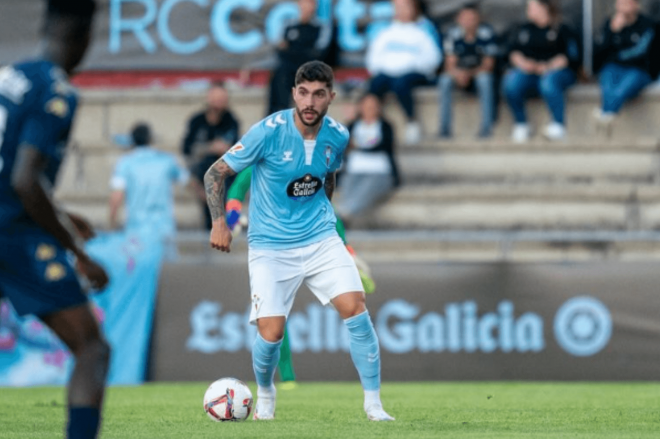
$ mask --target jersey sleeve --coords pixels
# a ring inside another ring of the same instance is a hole
[[[128,182],[128,177],[129,165],[126,158],[121,158],[116,165],[113,171],[109,184],[111,189],[117,191],[123,191],[126,189]]]
[[[264,127],[265,122],[263,121],[253,126],[228,152],[221,157],[234,172],[239,173],[262,159],[267,132]]]
[[[47,93],[46,96],[40,97],[37,102],[35,110],[29,115],[22,128],[20,136],[19,144],[27,144],[36,148],[47,157],[56,157],[58,153],[57,149],[61,142],[65,139],[65,135],[70,128],[72,118],[72,114],[75,110],[65,98]]]
[[[343,158],[349,141],[349,133],[347,129],[340,124],[335,122],[336,125],[341,128],[340,133],[341,138],[340,142],[340,146],[335,157],[328,170],[329,173],[333,173],[338,171],[341,167],[343,162]]]

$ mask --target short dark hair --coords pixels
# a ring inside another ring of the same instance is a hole
[[[322,61],[311,61],[300,66],[295,75],[295,87],[304,82],[314,82],[316,81],[325,83],[329,89],[333,89],[334,75],[331,67]]]
[[[151,144],[152,138],[150,126],[145,123],[139,123],[134,126],[131,132],[132,143],[136,147],[140,147],[147,146]]]
[[[460,10],[472,10],[478,12],[480,11],[480,7],[478,2],[474,1],[476,2],[470,2],[465,4],[461,6]]]

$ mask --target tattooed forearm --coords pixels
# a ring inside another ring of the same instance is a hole
[[[224,194],[225,196],[225,179],[235,174],[235,173],[221,158],[209,168],[204,177],[204,184],[208,207],[213,221],[225,217]]]
[[[327,174],[324,185],[325,192],[329,200],[332,200],[332,197],[334,192],[336,181],[336,173]]]

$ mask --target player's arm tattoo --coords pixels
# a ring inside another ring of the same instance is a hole
[[[224,197],[225,193],[225,179],[236,174],[225,162],[221,157],[209,168],[204,177],[204,184],[208,207],[213,221],[225,217]]]
[[[329,200],[332,200],[332,198],[334,191],[336,183],[336,173],[327,174],[324,185],[325,192]]]

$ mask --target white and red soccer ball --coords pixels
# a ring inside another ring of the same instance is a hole
[[[211,384],[205,393],[203,401],[204,409],[208,416],[213,420],[218,422],[223,421],[242,421],[248,418],[251,412],[253,401],[252,393],[246,384],[240,380],[233,378],[221,378]]]

